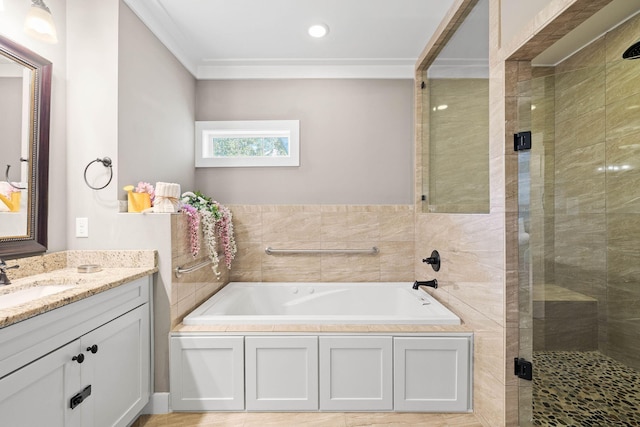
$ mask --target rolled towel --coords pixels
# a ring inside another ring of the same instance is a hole
[[[157,182],[155,188],[155,197],[154,201],[153,212],[160,213],[171,213],[179,211],[180,185],[175,183],[171,183]]]

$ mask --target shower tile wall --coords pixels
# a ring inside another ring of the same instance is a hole
[[[606,35],[606,69],[607,75],[606,98],[606,159],[607,265],[608,313],[606,354],[636,369],[640,369],[640,314],[638,309],[640,302],[640,114],[640,60],[629,61],[620,59],[622,52],[640,37],[640,14]]]
[[[536,202],[541,208],[537,218],[544,233],[531,236],[532,263],[538,262],[533,274],[534,284],[555,284],[598,301],[598,347],[600,351],[634,367],[640,367],[638,335],[640,331],[637,308],[640,301],[640,214],[640,82],[637,77],[640,72],[640,61],[621,60],[621,53],[640,36],[640,16],[637,16],[556,66],[554,76],[533,80],[532,103],[537,107],[532,112],[532,127],[544,135],[543,150],[539,155],[540,176],[544,177],[544,192],[534,199],[532,182],[532,213]],[[558,330],[548,326],[544,336],[537,335],[538,344]],[[555,136],[548,126],[548,116],[552,109],[554,114]],[[581,343],[567,341],[573,348],[586,349]],[[548,103],[548,94],[555,92],[554,103]],[[535,145],[532,154],[532,181],[534,177],[533,157],[536,152]]]

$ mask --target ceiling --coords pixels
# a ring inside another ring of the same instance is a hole
[[[292,78],[413,78],[417,59],[455,0],[124,0],[139,18],[197,79]],[[434,64],[435,75],[449,76],[461,70],[469,76],[479,76],[488,73],[488,0],[479,0],[477,5],[442,51]],[[555,65],[640,10],[640,0],[613,0],[610,4],[533,60],[534,65]],[[325,38],[315,39],[307,34],[308,26],[319,23],[328,24],[329,32]],[[512,0],[517,8],[520,0]]]
[[[230,78],[361,77],[413,78],[416,60],[455,0],[124,0],[134,12],[197,79]],[[307,33],[308,26],[322,22],[330,27],[328,35],[321,39],[313,39]]]

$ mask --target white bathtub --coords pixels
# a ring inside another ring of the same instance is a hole
[[[460,319],[426,292],[422,290],[413,290],[411,282],[361,283],[276,283],[232,282],[184,318],[183,324],[190,325],[241,324],[431,324],[435,325],[448,324],[460,324]]]

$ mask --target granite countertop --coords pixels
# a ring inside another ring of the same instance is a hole
[[[87,252],[90,256],[79,256],[79,251],[69,252],[65,260],[61,262],[49,263],[51,268],[38,268],[39,265],[47,265],[46,255],[42,256],[43,260],[37,258],[16,260],[16,264],[20,263],[20,269],[29,270],[32,274],[23,277],[12,279],[10,285],[0,286],[0,296],[20,290],[49,285],[71,285],[71,288],[17,305],[6,308],[0,308],[0,329],[18,322],[114,288],[139,278],[148,276],[158,271],[155,251],[97,251]],[[93,265],[98,258],[102,260],[101,271],[90,273],[79,273],[77,266],[89,263]],[[56,253],[56,262],[60,256]],[[116,262],[119,266],[113,266]],[[8,270],[13,272],[18,270]],[[76,264],[72,266],[67,264]]]

